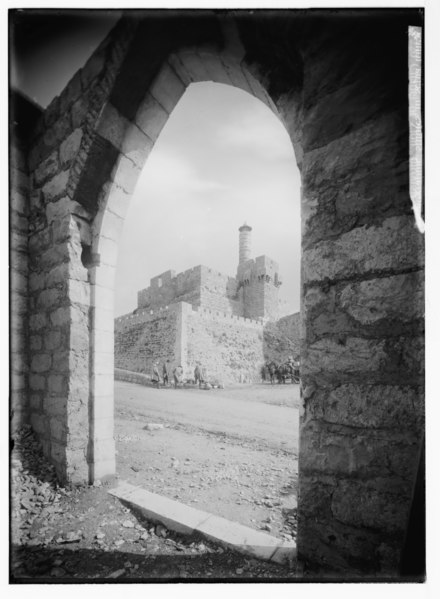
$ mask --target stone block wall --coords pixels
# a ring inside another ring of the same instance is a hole
[[[9,263],[10,271],[10,337],[11,341],[10,350],[11,376],[11,428],[13,432],[23,424],[29,421],[28,372],[28,349],[29,341],[27,312],[28,313],[28,213],[29,181],[25,151],[16,137],[10,152],[10,257]]]
[[[279,293],[278,289],[280,282],[278,264],[273,260],[267,256],[260,256],[255,259],[251,259],[239,265],[237,272],[237,279],[239,283],[239,298],[243,305],[243,315],[248,318],[264,318],[272,320],[276,320],[279,316]]]
[[[205,291],[225,297],[229,299],[237,299],[237,282],[235,278],[224,274],[202,265],[201,270],[201,277],[202,293]]]
[[[210,378],[218,379],[226,383],[237,382],[259,382],[261,378],[261,367],[266,358],[266,329],[262,322],[207,308],[194,308],[189,304],[181,302],[156,311],[144,310],[115,319],[115,366],[120,369],[150,374],[155,360],[159,360],[160,364],[169,359],[173,369],[179,363],[183,365],[185,377],[192,378],[196,363],[200,362],[207,370]],[[297,347],[298,343],[287,339],[285,327],[279,329],[274,325],[270,335],[272,346],[284,348],[287,358],[292,349],[292,343]]]
[[[172,305],[166,310],[158,310],[150,314],[146,310],[131,317],[127,316],[115,320],[115,367],[121,369],[143,373],[151,375],[153,365],[156,360],[160,361],[160,366],[169,359],[173,367],[177,365],[179,357],[176,345],[179,333],[178,329],[179,323],[177,305]]]
[[[224,295],[210,291],[205,288],[202,288],[200,306],[213,311],[225,313],[231,315],[240,316],[244,316],[244,310],[243,303],[238,300],[232,299]]]
[[[115,381],[121,381],[126,382],[133,383],[146,386],[152,386],[151,375],[148,375],[123,369],[115,368],[114,377]]]
[[[196,304],[200,303],[200,272],[197,268],[180,273],[176,276],[174,271],[168,271],[151,279],[149,287],[138,291],[138,308],[156,309],[179,301],[186,301]]]
[[[188,313],[185,318],[187,351],[186,362],[188,368],[192,373],[197,362],[207,369],[209,378],[216,379],[223,382],[259,382],[261,378],[261,367],[264,361],[263,348],[263,326],[261,322],[201,308]]]
[[[303,339],[301,363],[303,409],[300,428],[298,541],[301,556],[311,570],[392,577],[398,574],[423,438],[424,400],[423,237],[416,228],[408,189],[407,28],[397,22],[376,23],[374,51],[370,44],[368,28],[355,23],[350,33],[341,25],[344,36],[343,47],[336,31],[316,42],[320,52],[315,53],[313,39],[304,55],[304,100],[302,138],[302,213],[303,217],[302,296]],[[344,62],[350,57],[351,73],[344,70]],[[363,69],[356,70],[357,59],[361,61]]]
[[[237,284],[235,279],[205,266],[200,265],[176,275],[174,271],[167,271],[151,279],[149,287],[138,292],[138,308],[156,309],[177,302],[184,302],[189,303],[195,307],[202,305],[209,308],[239,315],[243,314],[243,308],[237,297]]]
[[[91,241],[90,225],[92,217],[84,206],[71,199],[80,182],[83,164],[90,148],[91,138],[90,131],[112,84],[122,48],[129,38],[129,32],[121,29],[121,39],[111,48],[107,38],[81,70],[77,72],[60,95],[54,99],[34,125],[29,135],[27,159],[30,173],[29,218],[29,415],[30,421],[41,442],[45,454],[55,466],[61,481],[82,482],[89,479],[89,459],[90,437],[83,432],[97,425],[92,417],[89,421],[89,386],[91,379],[89,367],[91,318],[89,272],[84,264]],[[99,174],[105,172],[105,148],[101,148]]]
[[[151,279],[149,287],[138,292],[138,308],[147,308],[156,309],[160,307],[181,301],[187,302],[195,306],[200,304],[202,269],[201,265],[175,275],[174,271],[168,271]]]

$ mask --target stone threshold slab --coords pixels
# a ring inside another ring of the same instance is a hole
[[[296,543],[285,541],[234,522],[191,507],[132,485],[121,480],[118,486],[108,491],[113,496],[132,505],[149,519],[161,523],[170,530],[183,534],[199,533],[206,538],[219,544],[256,558],[267,560],[282,564],[294,560],[296,556]]]

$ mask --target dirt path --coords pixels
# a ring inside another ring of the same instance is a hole
[[[296,500],[299,390],[296,385],[277,386],[263,385],[242,386],[223,390],[204,391],[197,389],[154,389],[126,383],[116,382],[115,434],[117,446],[117,471],[120,478],[159,494],[289,540],[296,537]],[[161,425],[148,431],[150,424]]]

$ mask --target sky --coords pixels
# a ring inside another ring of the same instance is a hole
[[[167,270],[179,272],[202,264],[231,276],[235,275],[238,262],[238,228],[245,222],[252,226],[252,257],[267,255],[279,263],[283,283],[279,293],[289,304],[292,312],[299,310],[300,222],[300,179],[290,139],[282,123],[268,107],[248,93],[231,86],[208,82],[190,85],[170,116],[145,165],[132,198],[120,242],[115,292],[115,316],[126,313],[137,307],[137,290],[147,287],[151,278]],[[44,108],[59,94],[74,74],[85,62],[114,24],[119,13],[101,13],[98,19],[91,13],[62,14],[51,19],[39,11],[29,20],[19,20],[12,30],[12,60],[9,82]]]

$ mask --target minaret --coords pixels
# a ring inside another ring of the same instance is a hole
[[[251,255],[251,234],[252,228],[245,223],[239,229],[239,266],[243,264],[250,259]]]

